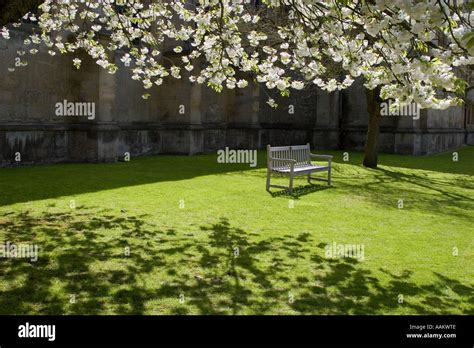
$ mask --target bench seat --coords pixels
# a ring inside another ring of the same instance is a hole
[[[313,172],[326,171],[328,171],[329,167],[330,166],[312,165],[306,165],[302,166],[295,166],[294,169],[294,173],[297,174],[305,174]],[[275,168],[272,168],[272,172],[273,171],[281,173],[290,173],[291,169],[288,167],[279,167]]]

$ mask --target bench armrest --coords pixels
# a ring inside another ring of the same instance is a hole
[[[310,157],[315,158],[324,159],[330,161],[333,159],[333,156],[329,155],[324,155],[314,154],[310,153]]]

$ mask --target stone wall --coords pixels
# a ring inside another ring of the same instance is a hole
[[[382,118],[380,131],[379,148],[381,152],[418,155],[424,155],[438,153],[458,148],[466,144],[473,144],[467,140],[474,135],[474,128],[466,127],[464,106],[457,106],[444,110],[421,110],[420,117],[417,121],[411,117],[401,116],[387,116]],[[362,84],[359,80],[343,93],[343,118],[340,129],[343,134],[342,148],[362,150],[367,129],[368,118],[365,94]]]
[[[59,56],[51,57],[43,50],[29,60],[29,65],[12,72],[8,71],[26,35],[22,30],[12,30],[10,41],[0,40],[0,166],[34,163],[117,161],[129,152],[131,156],[165,154],[193,154],[215,151],[224,147],[253,149],[264,148],[267,144],[282,145],[311,143],[315,149],[363,149],[368,118],[363,88],[358,83],[345,92],[328,94],[315,88],[293,94],[291,98],[274,97],[281,106],[274,110],[266,104],[268,91],[254,85],[242,90],[224,91],[219,94],[204,86],[191,84],[184,78],[180,81],[169,79],[161,87],[152,89],[150,99],[142,99],[143,89],[141,83],[132,80],[127,69],[120,69],[112,76],[86,57],[80,70],[74,68],[70,57]],[[461,108],[453,108],[445,112],[430,110],[425,112],[419,121],[396,118],[383,119],[380,151],[411,154],[427,154],[457,147],[465,143],[466,133],[463,127],[463,113]],[[59,117],[55,115],[55,104],[61,101],[94,103],[96,114],[93,120],[82,117]],[[22,162],[16,162],[19,153]]]

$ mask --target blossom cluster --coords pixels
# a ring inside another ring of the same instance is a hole
[[[81,68],[81,52],[86,52],[97,64],[112,74],[122,67],[130,69],[132,79],[141,81],[145,89],[161,85],[165,78],[186,79],[193,83],[206,84],[217,91],[247,87],[250,81],[261,84],[286,96],[293,90],[301,90],[312,83],[329,92],[349,87],[357,77],[362,77],[367,89],[379,88],[381,97],[393,100],[395,106],[414,102],[425,108],[431,107],[443,109],[460,102],[466,83],[460,74],[461,68],[474,64],[474,57],[466,43],[466,37],[472,33],[474,13],[469,8],[453,7],[448,0],[375,0],[369,1],[307,0],[47,0],[39,8],[39,14],[28,13],[22,19],[37,23],[37,27],[24,42],[26,49],[18,52],[18,59],[25,60],[25,53],[36,54],[42,44],[50,55],[69,54],[75,67]],[[0,36],[9,40],[9,30],[4,28],[0,30]],[[268,102],[272,107],[277,105],[271,97]]]

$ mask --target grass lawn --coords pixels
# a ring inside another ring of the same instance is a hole
[[[217,163],[215,154],[196,156],[164,156],[137,158],[128,163],[104,164],[73,164],[0,169],[0,243],[33,244],[40,246],[38,261],[0,258],[0,314],[474,314],[474,146],[459,150],[459,162],[453,162],[451,153],[425,157],[380,155],[378,170],[362,168],[362,154],[350,152],[350,162],[342,162],[342,152],[331,152],[335,157],[332,189],[321,186],[308,187],[303,177],[294,182],[300,186],[293,197],[280,193],[271,195],[265,191],[265,153],[259,153],[259,167]],[[363,258],[332,258],[326,255],[325,245],[357,245],[363,247]],[[274,182],[287,183],[286,178]]]

